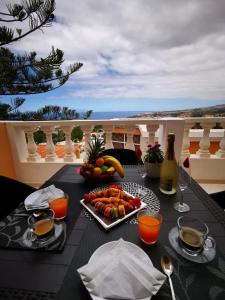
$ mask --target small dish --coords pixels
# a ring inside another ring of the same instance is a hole
[[[171,229],[169,233],[169,240],[171,245],[175,251],[183,257],[190,261],[198,263],[207,263],[211,261],[215,258],[216,253],[216,249],[214,248],[203,248],[203,251],[197,255],[194,256],[189,254],[183,249],[180,247],[178,238],[179,236],[178,230],[177,227],[175,227]],[[211,237],[209,238],[213,240],[213,238]]]

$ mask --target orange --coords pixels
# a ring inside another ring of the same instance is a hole
[[[93,172],[94,176],[100,176],[102,172],[101,168],[97,167],[95,167]]]
[[[96,166],[101,167],[104,163],[104,159],[102,157],[98,157],[100,158],[97,158],[95,162]]]

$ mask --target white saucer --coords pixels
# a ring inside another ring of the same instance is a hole
[[[123,243],[126,243],[127,253],[131,253],[130,252],[145,263],[149,265],[149,266],[153,266],[153,265],[148,255],[139,247],[131,242],[123,241]],[[89,260],[89,264],[91,261],[92,263],[96,262],[101,258],[103,254],[111,250],[112,250],[112,248],[118,244],[118,240],[116,241],[112,241],[102,245],[93,253]]]
[[[175,251],[183,257],[190,261],[198,263],[207,263],[213,260],[216,254],[216,250],[214,246],[214,248],[204,248],[202,252],[194,256],[189,254],[183,249],[180,247],[178,237],[179,236],[177,227],[175,227],[171,229],[169,233],[169,240],[171,245]],[[212,240],[215,242],[212,237],[208,237]]]
[[[36,239],[33,243],[30,239],[27,238],[28,232],[30,229],[28,228],[24,233],[22,239],[22,243],[27,247],[33,249],[41,248],[51,244],[52,243],[59,238],[63,231],[63,224],[61,223],[55,223],[54,226],[54,233],[47,239],[42,239],[44,240],[38,239],[40,240]]]

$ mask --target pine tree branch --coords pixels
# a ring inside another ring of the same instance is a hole
[[[11,14],[0,12],[0,15],[9,16],[11,16]]]
[[[60,87],[65,84],[65,82],[62,84],[60,84],[54,87],[49,88],[49,90],[45,90],[44,92],[44,90],[36,91],[29,91],[29,93],[23,92],[18,93],[14,93],[10,92],[11,93],[7,93],[1,94],[0,92],[0,95],[10,96],[14,96],[20,94],[20,95],[24,95],[29,94],[29,95],[34,94],[38,94],[45,93],[49,91],[52,91],[59,88]]]
[[[0,21],[3,22],[22,22],[26,20],[26,19],[30,17],[28,16],[24,17],[24,18],[20,20],[18,19],[14,19],[16,18],[8,20],[0,18]]]
[[[27,7],[24,7],[25,10],[27,10],[27,15],[29,18],[30,30],[14,38],[11,35],[8,39],[6,35],[6,40],[1,42],[0,46],[4,46],[5,45],[19,40],[30,34],[40,28],[46,26],[52,21],[54,17],[53,12],[55,9],[55,0],[47,0],[47,1],[43,3],[36,8],[36,10],[32,11],[32,7],[29,6],[29,3],[26,3]],[[33,17],[31,13],[35,13],[37,14],[37,18]],[[6,29],[6,33],[7,35],[7,31]]]
[[[49,15],[46,19],[45,17],[45,20],[37,26],[23,34],[22,34],[19,36],[13,39],[9,42],[4,42],[0,44],[0,46],[4,46],[5,45],[19,40],[23,38],[33,32],[45,25],[48,21],[49,19]]]
[[[73,71],[67,72],[68,73],[61,76],[53,78],[35,82],[35,84],[44,84],[52,81],[59,80],[63,80],[67,77],[69,76],[76,71],[77,71],[84,65],[81,63],[77,63],[74,65],[77,65],[76,70],[72,72]],[[29,82],[25,82],[21,83],[17,82],[12,82],[9,84],[16,85],[30,85],[31,83]]]

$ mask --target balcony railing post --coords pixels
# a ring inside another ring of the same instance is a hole
[[[74,126],[61,126],[62,129],[65,134],[65,146],[64,148],[65,152],[64,161],[67,162],[73,162],[75,159],[74,149],[73,144],[71,140],[71,134],[73,127]]]
[[[148,140],[148,144],[154,145],[155,143],[155,134],[159,127],[159,124],[150,124],[152,125],[147,125],[147,129],[149,134]]]
[[[203,135],[200,141],[199,145],[200,149],[196,152],[196,157],[203,158],[211,157],[210,156],[209,148],[210,146],[210,138],[209,140],[210,129],[212,128],[212,124],[206,123],[208,124],[204,124],[204,128]]]
[[[46,142],[47,140],[46,147],[47,152],[46,154],[45,161],[52,162],[56,161],[57,159],[57,157],[55,151],[55,146],[52,139],[52,135],[54,131],[54,126],[43,126],[42,129],[46,135]]]
[[[113,147],[112,138],[112,134],[113,126],[103,126],[103,129],[105,133],[105,148],[108,149],[115,148]]]
[[[179,160],[181,156],[182,146],[183,140],[184,126],[185,122],[184,119],[180,118],[163,118],[161,121],[162,123],[160,127],[160,142],[162,145],[162,150],[165,152],[167,148],[168,133],[174,133],[175,135],[175,156],[177,160]]]
[[[92,126],[90,125],[84,125],[86,126],[81,126],[82,131],[85,133],[84,138],[84,149],[85,157],[84,157],[86,160],[87,156],[86,154],[87,152],[88,147],[89,149],[88,142],[90,142],[91,138]]]
[[[23,129],[27,136],[27,146],[28,154],[27,161],[34,162],[40,161],[41,159],[40,155],[37,152],[37,146],[34,140],[34,136],[33,135],[37,128],[25,127],[23,127]]]
[[[220,149],[216,152],[216,156],[220,158],[225,158],[225,128],[223,131],[223,137],[221,138],[220,145],[219,143]],[[225,127],[225,123],[224,122],[223,127]]]
[[[136,149],[135,148],[133,141],[133,136],[134,126],[126,126],[127,132],[127,142],[125,148],[132,150]]]
[[[190,150],[189,152],[190,145],[190,141],[189,134],[191,127],[189,124],[185,124],[184,127],[184,131],[183,140],[181,156],[181,160],[185,159],[185,158],[190,156]]]

